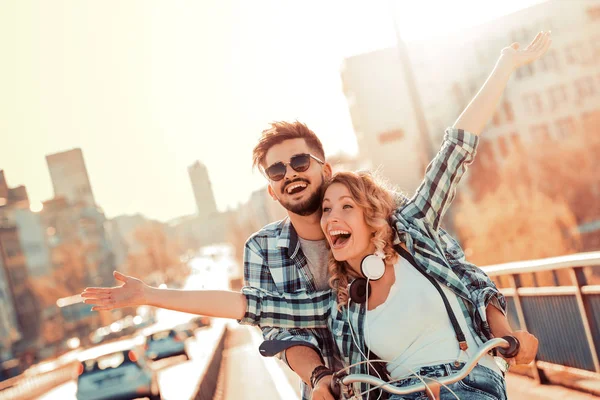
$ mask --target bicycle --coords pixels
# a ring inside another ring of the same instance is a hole
[[[398,387],[377,377],[366,374],[346,374],[348,367],[334,373],[331,383],[331,391],[335,398],[351,399],[355,396],[351,387],[352,383],[365,383],[375,386],[371,389],[379,388],[391,394],[407,395],[430,390],[423,380],[419,383],[403,387]],[[467,377],[482,357],[496,348],[500,354],[506,358],[512,358],[516,356],[519,351],[520,346],[518,340],[510,335],[505,337],[492,339],[482,345],[457,373],[433,380],[436,383],[441,386],[446,386],[457,382]]]

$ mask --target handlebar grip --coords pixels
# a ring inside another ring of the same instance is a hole
[[[339,399],[340,398],[341,390],[341,384],[340,379],[338,376],[334,375],[330,383],[330,390],[332,394],[335,399]]]
[[[505,336],[501,338],[505,340],[509,343],[509,348],[499,348],[499,353],[505,358],[512,358],[516,356],[519,352],[520,348],[520,343],[516,337],[512,336]]]

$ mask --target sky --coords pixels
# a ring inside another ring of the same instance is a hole
[[[141,213],[148,217],[164,221],[195,212],[195,203],[186,168],[198,159],[207,166],[218,208],[222,211],[246,201],[251,192],[267,184],[260,174],[251,168],[251,151],[261,132],[273,120],[299,120],[307,123],[322,139],[327,155],[343,152],[356,155],[357,147],[340,79],[340,67],[344,57],[394,45],[394,17],[405,41],[440,37],[446,32],[477,25],[544,0],[508,0],[483,2],[479,0],[429,1],[314,1],[258,0],[156,1],[0,0],[0,169],[4,169],[10,187],[26,185],[32,203],[48,200],[54,195],[44,155],[81,147],[96,200],[109,218],[124,214]]]

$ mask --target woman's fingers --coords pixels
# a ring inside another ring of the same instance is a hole
[[[529,44],[525,50],[530,50],[534,48],[537,43],[538,43],[541,38],[543,34],[543,32],[539,32],[535,37],[531,43]]]

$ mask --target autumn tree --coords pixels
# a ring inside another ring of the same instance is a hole
[[[130,249],[127,260],[127,271],[129,274],[143,278],[155,273],[161,276],[162,279],[169,281],[181,279],[189,272],[186,266],[180,261],[180,257],[183,251],[182,247],[175,241],[168,238],[165,231],[161,225],[156,223],[149,223],[137,229],[134,233],[134,238],[137,245]]]
[[[81,240],[77,239],[61,243],[52,250],[52,260],[54,265],[53,272],[54,281],[60,289],[72,294],[81,292],[88,283],[87,278],[90,274],[88,262],[86,255],[88,250]]]

